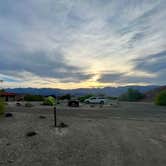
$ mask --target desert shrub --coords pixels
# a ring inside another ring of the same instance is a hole
[[[27,133],[26,134],[27,137],[31,137],[36,135],[38,134],[34,131],[31,131]]]
[[[166,90],[161,91],[158,95],[157,95],[155,99],[155,103],[158,105],[166,105]]]
[[[144,98],[144,94],[143,94],[137,90],[135,89],[129,88],[128,91],[120,96],[119,95],[119,100],[122,101],[138,101]]]
[[[25,103],[25,107],[32,107],[34,106],[30,103]]]
[[[0,100],[0,115],[4,114],[5,105],[3,101]]]
[[[52,106],[56,104],[56,99],[54,97],[50,96],[46,98],[45,97],[45,101],[44,99],[43,105],[47,105]]]
[[[40,95],[29,95],[31,94],[27,95],[24,97],[25,102],[26,101],[43,101],[44,99],[44,97]]]
[[[9,118],[7,117],[13,117],[13,114],[8,112],[8,113],[5,114],[5,117]]]

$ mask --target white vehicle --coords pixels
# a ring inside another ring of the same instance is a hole
[[[86,104],[105,104],[107,101],[107,99],[100,97],[91,97],[87,99],[84,101]]]

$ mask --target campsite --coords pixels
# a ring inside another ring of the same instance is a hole
[[[0,166],[166,166],[166,0],[0,0]]]

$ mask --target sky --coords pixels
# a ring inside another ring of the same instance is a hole
[[[166,0],[27,0],[0,0],[0,80],[4,81],[0,86],[5,88],[9,87],[12,88],[17,87],[56,88],[68,89],[113,86],[140,85],[166,85]]]

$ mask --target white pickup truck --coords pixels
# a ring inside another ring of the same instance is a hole
[[[107,101],[107,99],[100,97],[91,97],[87,99],[84,101],[86,104],[105,104]]]

